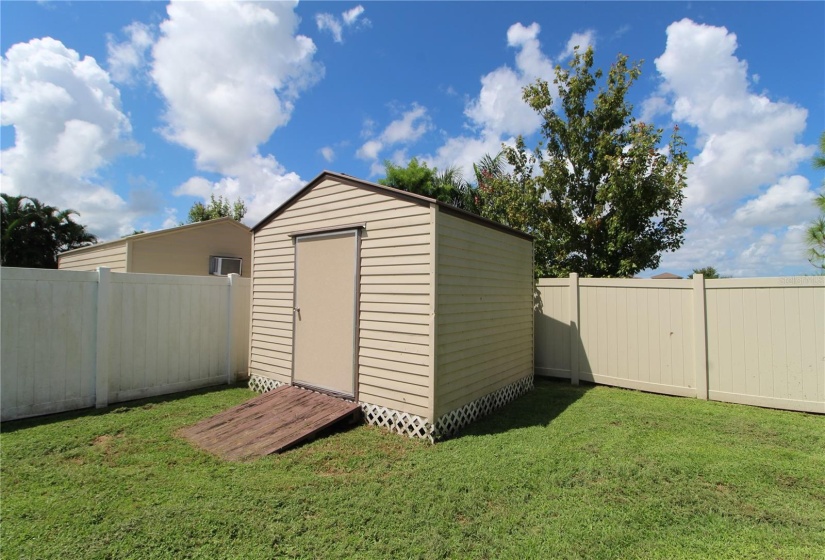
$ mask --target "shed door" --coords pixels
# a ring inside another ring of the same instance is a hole
[[[294,383],[350,396],[355,396],[355,335],[358,245],[359,230],[296,237],[293,379]]]

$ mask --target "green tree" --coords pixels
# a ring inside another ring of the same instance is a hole
[[[97,243],[97,238],[88,232],[84,226],[73,221],[72,215],[79,215],[72,209],[62,210],[46,205],[31,197],[0,194],[2,201],[0,208],[0,229],[2,233],[2,245],[0,249],[2,266],[38,268],[57,268],[57,256],[61,252]]]
[[[576,51],[567,70],[556,66],[554,82],[559,94],[553,95],[551,85],[541,79],[524,88],[524,99],[543,119],[542,130],[543,140],[531,155],[527,155],[522,141],[505,149],[505,158],[514,169],[514,192],[508,194],[517,207],[509,214],[523,214],[528,223],[522,228],[536,236],[537,275],[562,276],[575,271],[585,276],[624,277],[658,266],[662,252],[675,250],[681,246],[686,225],[680,214],[689,160],[682,137],[675,126],[667,144],[662,146],[663,130],[636,120],[632,115],[633,106],[626,101],[627,91],[641,73],[640,62],[629,66],[627,57],[620,54],[605,77],[601,69],[593,71],[593,50],[589,47],[584,53]],[[497,191],[508,192],[506,185],[500,185]]]
[[[692,273],[688,275],[688,279],[692,279],[695,274],[702,274],[705,279],[716,279],[723,278],[713,266],[702,267],[704,268],[693,269]]]
[[[542,191],[533,172],[536,161],[535,157],[527,152],[523,138],[518,137],[514,148],[506,150],[494,158],[486,156],[475,168],[479,201],[479,212],[481,216],[530,234],[534,236],[534,276],[538,278],[555,274],[549,267],[552,260],[550,237],[554,233],[548,218],[548,202],[542,196]],[[510,170],[504,170],[503,160],[509,164]]]
[[[389,161],[385,161],[385,177],[379,180],[379,184],[418,194],[444,202],[472,212],[477,212],[474,190],[470,184],[466,182],[458,168],[450,167],[441,172],[436,168],[431,168],[414,157],[404,166],[395,165]]]
[[[493,181],[500,179],[504,176],[504,152],[499,152],[495,157],[486,153],[478,163],[473,164],[474,173],[476,184],[476,188],[482,188]]]
[[[806,231],[806,242],[809,248],[808,252],[809,260],[815,267],[825,271],[825,192],[822,192],[813,200],[820,213],[819,217],[812,222]],[[825,132],[823,132],[820,137],[819,153],[814,156],[813,165],[815,169],[825,169]]]
[[[241,221],[248,210],[241,197],[231,204],[228,198],[224,199],[221,195],[216,198],[213,193],[210,197],[210,202],[206,205],[200,202],[196,202],[190,209],[188,215],[188,223],[195,223],[225,217],[230,217],[237,221]]]

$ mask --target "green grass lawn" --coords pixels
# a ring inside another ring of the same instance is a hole
[[[564,382],[538,380],[534,391],[467,429],[456,439],[432,445],[364,426],[338,432],[283,454],[244,463],[227,463],[203,453],[175,436],[175,430],[254,396],[246,388],[230,388],[138,402],[132,405],[3,424],[1,440],[2,529],[0,554],[4,558],[514,558],[825,558],[825,417],[646,394],[607,387],[572,387]]]

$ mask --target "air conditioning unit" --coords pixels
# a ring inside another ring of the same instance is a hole
[[[212,256],[210,259],[210,267],[209,274],[223,276],[230,274],[242,275],[242,259],[234,257],[224,257]]]

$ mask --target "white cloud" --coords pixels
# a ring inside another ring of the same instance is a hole
[[[807,260],[807,246],[804,241],[807,224],[794,224],[778,232],[762,234],[747,247],[733,262],[731,273],[735,276],[775,276],[786,274],[783,269],[794,273],[802,263],[804,270],[813,271]]]
[[[472,136],[462,136],[449,138],[443,145],[439,147],[434,155],[425,157],[424,160],[430,165],[442,169],[450,167],[456,167],[461,171],[465,178],[472,179],[473,165],[477,163],[487,154],[494,156],[500,152],[503,144],[514,145],[515,141],[513,137],[503,138],[496,134],[488,132],[476,137]]]
[[[541,119],[538,114],[523,101],[523,88],[538,78],[550,79],[553,74],[553,62],[542,53],[538,39],[540,26],[535,22],[527,27],[517,22],[509,28],[507,34],[508,45],[517,49],[515,69],[504,65],[481,77],[482,86],[479,95],[468,104],[464,113],[481,132],[481,136],[498,135],[527,135],[536,131],[540,125]]]
[[[335,158],[335,153],[333,148],[328,146],[324,146],[319,151],[322,156],[326,162],[331,163]]]
[[[349,26],[353,25],[365,11],[364,7],[362,5],[358,5],[353,8],[342,13],[342,18],[344,23]]]
[[[362,5],[358,5],[341,13],[341,18],[329,13],[317,13],[315,16],[316,25],[319,31],[327,31],[332,35],[333,39],[336,43],[343,43],[343,29],[352,27],[356,29],[370,26],[371,23],[369,19],[361,17],[366,10]]]
[[[338,21],[334,15],[327,13],[318,13],[315,17],[317,27],[319,31],[329,31],[332,35],[335,42],[339,43],[343,43],[342,34],[343,28],[342,24]]]
[[[494,155],[500,152],[502,143],[512,144],[516,135],[527,136],[536,132],[541,124],[541,117],[523,101],[523,88],[541,78],[550,82],[551,93],[555,92],[552,80],[554,75],[553,61],[542,52],[539,40],[540,26],[536,22],[527,26],[517,23],[510,26],[507,32],[507,44],[516,50],[514,67],[504,65],[481,77],[481,88],[478,96],[468,102],[464,113],[469,120],[468,125],[475,133],[447,138],[443,145],[433,154],[422,158],[429,164],[441,169],[456,166],[468,177],[472,174],[473,165],[486,154]]]
[[[737,209],[733,216],[735,220],[745,225],[754,226],[784,226],[806,218],[813,219],[818,212],[812,202],[816,194],[810,188],[810,183],[808,179],[799,175],[781,178],[778,183],[772,186],[763,194],[757,198],[752,199]]]
[[[108,67],[113,81],[128,84],[134,81],[135,74],[141,72],[146,65],[146,54],[154,42],[154,34],[152,28],[140,22],[134,22],[123,29],[127,37],[125,41],[117,42],[112,34],[107,36]]]
[[[652,121],[657,117],[669,113],[672,109],[672,108],[665,97],[657,95],[653,95],[645,99],[642,103],[642,112],[639,119],[643,122],[648,123]]]
[[[406,149],[400,149],[393,152],[389,158],[387,158],[390,162],[397,166],[405,166],[409,163],[410,157]],[[372,161],[370,168],[370,176],[374,176],[383,175],[385,171],[385,166],[383,161]]]
[[[177,209],[167,207],[163,209],[166,216],[161,226],[161,229],[166,229],[178,226],[180,222],[177,216]]]
[[[758,194],[760,187],[777,181],[781,175],[792,171],[813,154],[810,147],[799,144],[794,140],[805,130],[807,110],[789,103],[775,101],[751,91],[747,76],[747,63],[734,55],[737,45],[736,36],[725,28],[699,24],[684,19],[668,26],[666,51],[655,61],[656,67],[663,77],[662,92],[671,102],[673,119],[697,127],[700,151],[689,171],[689,186],[686,203],[724,207],[726,211],[741,198]]]
[[[276,208],[306,183],[295,172],[289,172],[271,156],[262,156],[258,155],[235,165],[227,169],[224,177],[216,181],[211,181],[202,177],[192,177],[175,190],[176,195],[188,194],[206,199],[212,194],[225,197],[231,201],[241,198],[245,201],[248,211],[243,222],[250,226],[257,223]]]
[[[668,111],[673,120],[695,127],[698,152],[688,170],[688,184],[683,215],[688,224],[685,244],[677,253],[663,256],[662,267],[689,269],[711,264],[734,275],[776,274],[782,267],[805,266],[804,252],[795,249],[791,255],[782,252],[796,246],[800,222],[810,216],[812,193],[808,179],[792,173],[813,154],[813,149],[796,141],[806,126],[807,110],[794,104],[770,99],[767,94],[754,92],[748,78],[748,63],[736,57],[737,37],[725,28],[700,24],[685,18],[668,26],[666,50],[655,62],[662,79],[660,90],[643,104],[643,118],[651,118]]]
[[[167,104],[165,134],[168,139],[195,151],[197,164],[204,169],[219,171],[257,154],[257,146],[268,140],[273,131],[288,122],[299,93],[319,80],[324,71],[312,59],[316,49],[310,38],[294,34],[299,22],[291,3],[269,2],[259,4],[218,2],[173,2],[167,7],[168,19],[161,24],[161,36],[153,49],[154,59],[152,75]]]
[[[559,57],[559,59],[564,59],[572,56],[576,47],[578,47],[581,54],[589,47],[593,47],[595,49],[596,45],[595,30],[587,30],[580,33],[573,33]]]
[[[379,153],[383,146],[382,142],[378,140],[371,140],[366,142],[360,147],[356,153],[357,157],[364,159],[371,160],[377,158]]]
[[[501,67],[481,78],[482,87],[478,97],[466,108],[465,113],[477,127],[495,134],[529,134],[536,130],[541,122],[540,116],[522,100],[522,89],[526,83],[514,70],[506,67]]]
[[[369,173],[370,177],[376,177],[385,173],[385,167],[382,161],[376,160],[371,163]]]
[[[275,130],[287,124],[300,93],[323,77],[323,68],[312,59],[317,49],[310,38],[296,34],[299,19],[294,10],[295,2],[230,3],[184,2],[173,1],[167,8],[168,19],[160,25],[161,36],[153,49],[154,61],[151,74],[166,102],[164,134],[168,139],[194,151],[197,168],[224,175],[216,181],[197,176],[183,183],[175,192],[208,198],[211,193],[245,200],[249,210],[245,221],[251,222],[266,215],[303,183],[300,177],[282,167],[272,155],[261,155],[259,145],[267,141]]]
[[[377,124],[373,119],[368,117],[364,119],[362,125],[362,129],[360,134],[361,138],[367,139],[375,135]]]
[[[179,196],[187,195],[207,199],[209,198],[213,188],[214,183],[202,177],[197,176],[189,179],[177,187],[173,192],[174,195]]]
[[[759,239],[742,252],[741,258],[744,262],[755,263],[766,261],[769,257],[777,243],[778,237],[772,233],[765,233],[760,236]]]
[[[406,143],[410,143],[419,139],[429,129],[429,122],[426,108],[413,103],[412,109],[404,113],[402,118],[391,122],[386,128],[381,136],[381,140],[387,144]]]
[[[120,93],[107,74],[92,57],[83,57],[53,38],[43,38],[13,45],[2,59],[2,126],[14,126],[15,144],[2,152],[2,174],[3,192],[32,196],[47,204],[63,209],[70,208],[80,212],[79,222],[87,225],[90,231],[104,239],[130,232],[134,221],[140,214],[151,210],[152,204],[143,196],[136,197],[139,208],[126,201],[106,185],[99,184],[98,171],[121,155],[137,153],[141,148],[131,139],[131,123],[121,109]]]
[[[509,28],[507,34],[508,46],[512,47],[517,49],[516,58],[516,69],[526,85],[538,78],[542,78],[552,81],[553,73],[553,63],[541,50],[541,45],[538,39],[540,27],[536,22],[525,28],[518,22]]]
[[[621,26],[613,33],[612,38],[613,40],[618,39],[625,35],[626,34],[632,29],[630,25],[626,24]]]
[[[432,127],[426,108],[414,103],[410,109],[402,114],[401,118],[392,121],[382,132],[378,137],[367,141],[356,152],[357,157],[367,160],[377,159],[382,150],[398,144],[411,144],[421,138]]]

